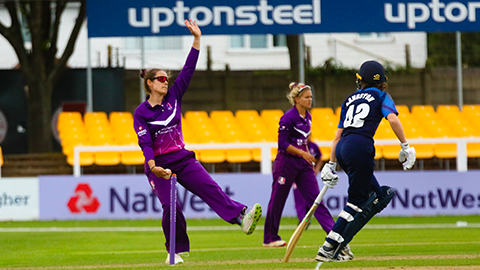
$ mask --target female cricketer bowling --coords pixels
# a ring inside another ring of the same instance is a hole
[[[311,130],[311,116],[308,110],[312,105],[312,92],[310,86],[300,83],[292,83],[289,85],[290,91],[287,97],[293,107],[284,114],[279,121],[278,142],[278,152],[273,165],[273,176],[272,191],[268,207],[264,229],[264,239],[263,246],[268,247],[280,247],[286,245],[286,242],[278,235],[281,218],[285,203],[293,183],[296,183],[297,188],[303,197],[307,205],[312,206],[316,198],[320,191],[313,167],[316,160],[307,148],[308,140]],[[317,219],[325,231],[329,232],[334,225],[334,221],[329,211],[322,202],[318,207],[314,215]]]
[[[335,185],[338,181],[338,175],[336,175],[336,161],[348,175],[349,184],[347,204],[341,212],[333,228],[326,237],[326,241],[319,249],[316,260],[321,261],[330,261],[347,260],[351,258],[340,255],[342,248],[350,242],[355,234],[376,214],[384,209],[395,195],[395,189],[385,186],[380,186],[374,175],[374,162],[375,150],[373,137],[381,120],[384,116],[389,122],[401,145],[399,159],[403,164],[404,171],[412,168],[416,159],[415,149],[409,146],[405,137],[402,125],[397,116],[398,114],[394,102],[389,94],[384,91],[388,88],[387,79],[383,66],[375,61],[366,61],[361,66],[359,71],[356,75],[357,79],[357,91],[350,95],[342,105],[340,119],[336,135],[333,142],[330,160],[323,168],[321,172],[321,177],[324,183],[329,184],[333,179]]]
[[[168,251],[170,240],[170,176],[172,172],[176,174],[178,183],[194,194],[198,196],[223,219],[232,224],[238,224],[247,235],[253,232],[262,214],[261,206],[256,203],[247,214],[247,207],[243,204],[232,200],[211,177],[196,158],[194,152],[184,149],[185,144],[183,139],[181,123],[181,100],[187,89],[195,69],[199,54],[201,31],[195,22],[185,20],[185,24],[194,37],[193,45],[188,55],[184,66],[174,83],[169,90],[168,85],[169,80],[166,71],[159,69],[144,70],[142,74],[145,89],[148,95],[145,102],[141,103],[136,109],[134,115],[134,127],[138,137],[138,142],[145,157],[145,173],[154,192],[162,204],[163,212],[162,226],[166,241],[165,245]],[[186,225],[186,221],[181,209],[180,202],[176,202],[176,238],[175,263],[182,263],[183,261],[179,254],[188,252],[190,248]],[[171,253],[169,254],[166,261],[168,264]]]

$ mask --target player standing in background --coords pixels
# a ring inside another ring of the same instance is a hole
[[[170,240],[170,187],[171,183],[169,179],[172,172],[176,173],[178,182],[188,190],[199,197],[223,219],[232,224],[238,224],[247,235],[253,232],[262,213],[260,204],[255,204],[248,213],[245,205],[232,200],[211,177],[196,158],[194,152],[185,149],[181,125],[181,105],[182,97],[186,91],[194,72],[199,55],[201,31],[195,22],[185,20],[185,24],[194,37],[193,44],[184,66],[173,84],[169,90],[167,73],[163,70],[159,69],[144,70],[141,75],[144,80],[144,86],[148,95],[146,101],[140,104],[134,112],[134,128],[137,134],[139,144],[145,157],[145,172],[152,189],[162,204],[163,211],[162,226],[166,241],[165,245],[168,251]],[[189,239],[187,234],[186,221],[179,202],[177,200],[176,211],[176,240],[175,263],[182,263],[183,259],[178,255],[190,251]],[[169,263],[170,254],[169,254],[165,262]]]
[[[345,259],[340,254],[343,247],[350,242],[356,233],[376,214],[383,210],[395,195],[395,189],[385,186],[380,186],[374,175],[374,162],[375,150],[373,137],[379,124],[383,117],[388,120],[401,145],[399,159],[403,164],[404,171],[412,168],[416,159],[415,149],[409,146],[405,137],[402,125],[397,116],[398,114],[394,102],[389,94],[385,92],[388,86],[387,79],[383,66],[375,61],[366,61],[361,66],[359,71],[356,75],[358,90],[348,97],[341,107],[341,114],[336,135],[333,142],[330,160],[323,168],[321,172],[321,177],[325,184],[330,183],[331,179],[336,179],[336,167],[337,161],[343,170],[347,173],[349,182],[347,204],[341,212],[332,230],[327,236],[324,244],[320,247],[316,257],[316,261],[336,261]]]
[[[293,183],[296,183],[298,189],[305,201],[307,205],[312,206],[316,198],[320,191],[313,167],[316,160],[307,148],[308,139],[311,131],[311,116],[308,110],[312,105],[312,92],[310,86],[300,83],[289,83],[290,93],[286,96],[293,107],[284,114],[279,121],[278,142],[278,152],[273,165],[273,176],[272,191],[267,211],[264,229],[264,247],[278,247],[285,246],[286,242],[278,235],[279,227],[285,203]],[[331,214],[322,202],[318,207],[315,216],[325,231],[330,231],[334,224],[334,221]]]
[[[299,223],[301,222],[307,213],[311,206],[312,205],[307,205],[296,185],[294,182],[292,186],[293,190],[293,193],[294,197],[295,207],[299,221]],[[309,141],[307,146],[309,151],[315,159],[314,173],[316,177],[317,176],[320,170],[322,163],[321,159],[322,155],[322,154],[319,148],[314,142],[310,141]],[[328,230],[327,233],[329,232]]]

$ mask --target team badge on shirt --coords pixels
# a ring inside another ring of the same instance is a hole
[[[284,185],[286,181],[286,179],[284,177],[280,176],[277,181],[280,185]]]

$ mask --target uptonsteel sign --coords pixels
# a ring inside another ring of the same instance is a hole
[[[411,1],[384,1],[372,0],[354,1],[296,0],[255,0],[233,1],[220,0],[202,1],[186,0],[182,1],[134,0],[87,0],[88,29],[89,37],[173,35],[190,35],[189,31],[185,29],[184,20],[189,19],[195,20],[201,28],[203,34],[281,34],[348,32],[383,32],[406,31],[447,32],[458,31],[467,32],[480,30],[479,20],[480,1],[449,1],[433,0]]]

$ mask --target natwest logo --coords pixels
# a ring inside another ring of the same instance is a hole
[[[89,184],[85,183],[79,183],[75,190],[75,196],[71,197],[67,205],[72,213],[81,213],[83,210],[87,213],[96,213],[100,207],[100,203],[97,197],[92,196],[93,192]]]

